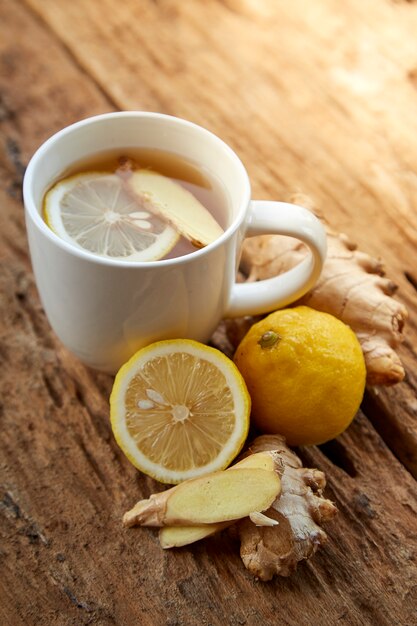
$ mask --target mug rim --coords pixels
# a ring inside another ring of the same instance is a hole
[[[236,232],[244,221],[251,198],[251,189],[248,174],[241,160],[233,149],[217,135],[203,126],[182,118],[167,114],[149,111],[114,111],[85,118],[69,125],[56,132],[43,142],[32,155],[25,172],[23,182],[23,193],[24,207],[27,214],[40,231],[53,243],[73,255],[92,262],[112,267],[145,267],[149,268],[176,265],[190,262],[206,254],[220,246]],[[79,128],[110,119],[129,118],[141,118],[160,119],[178,124],[185,127],[192,128],[194,131],[208,135],[228,153],[237,166],[241,179],[243,198],[232,222],[215,241],[202,248],[181,256],[165,259],[149,261],[127,261],[100,256],[72,245],[55,234],[44,221],[35,204],[32,192],[32,185],[34,172],[37,162],[54,143]]]

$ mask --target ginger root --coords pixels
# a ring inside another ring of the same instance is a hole
[[[299,561],[310,558],[328,537],[319,525],[333,518],[338,511],[332,502],[321,496],[326,483],[324,474],[320,470],[303,468],[300,459],[286,446],[284,438],[278,435],[264,435],[255,439],[244,458],[226,471],[215,473],[201,479],[189,480],[139,503],[124,516],[124,525],[162,525],[159,536],[162,548],[180,547],[202,539],[235,524],[241,541],[241,557],[246,568],[257,577],[264,581],[269,580],[275,575],[288,576],[295,570]],[[270,508],[264,509],[265,514],[255,510],[252,503],[254,483],[246,478],[254,472],[262,474],[262,481],[272,474],[282,485],[273,498]],[[203,501],[194,499],[199,490],[204,492],[204,478],[210,481],[214,475],[215,490],[204,494]],[[180,490],[184,492],[171,511],[169,503]],[[218,480],[217,475],[227,478],[226,482]]]
[[[269,508],[280,492],[281,486],[279,477],[275,470],[268,470],[255,467],[242,467],[237,469],[214,472],[202,477],[188,480],[166,491],[151,495],[149,499],[140,501],[124,515],[123,522],[125,526],[141,525],[152,526],[192,526],[237,520],[256,512],[262,512]]]
[[[356,245],[349,241],[346,236],[337,234],[327,229],[328,252],[321,276],[316,286],[295,304],[303,304],[315,309],[332,314],[350,326],[357,336],[363,349],[367,371],[367,383],[373,385],[391,385],[401,381],[405,374],[400,359],[395,351],[402,339],[403,326],[407,316],[406,307],[392,297],[396,289],[396,285],[384,276],[385,272],[381,262],[356,249]],[[250,282],[271,277],[285,271],[300,261],[306,254],[305,246],[300,242],[274,235],[269,235],[245,240],[240,267]],[[235,347],[247,330],[251,320],[231,320],[228,324],[228,335]]]
[[[250,453],[272,450],[276,451],[283,464],[283,472],[281,477],[282,491],[280,496],[265,513],[268,517],[276,520],[279,524],[275,527],[255,526],[248,518],[239,522],[238,529],[241,545],[240,554],[246,568],[257,577],[264,581],[269,580],[275,575],[288,576],[295,570],[299,561],[310,558],[327,539],[327,535],[319,525],[330,520],[338,513],[335,504],[321,496],[326,483],[324,473],[316,469],[304,468],[298,456],[286,446],[284,438],[278,435],[265,435],[257,438],[248,449]]]

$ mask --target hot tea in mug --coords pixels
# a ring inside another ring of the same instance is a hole
[[[246,170],[235,152],[217,136],[194,123],[158,113],[126,111],[101,115],[75,123],[49,138],[32,157],[25,174],[24,185],[25,214],[32,264],[42,303],[52,327],[64,345],[89,366],[113,373],[141,347],[161,339],[187,338],[207,343],[221,318],[265,313],[296,300],[314,285],[321,271],[326,251],[325,231],[317,218],[304,208],[282,202],[253,200]],[[254,283],[237,283],[236,273],[244,237],[269,233],[298,238],[308,246],[308,255],[296,267],[276,277]]]
[[[153,149],[129,149],[103,152],[80,161],[71,166],[47,192],[43,202],[43,217],[53,232],[68,243],[99,256],[122,261],[152,261],[183,256],[215,241],[224,231],[227,226],[229,211],[226,189],[212,173],[204,172],[195,164],[175,154]]]

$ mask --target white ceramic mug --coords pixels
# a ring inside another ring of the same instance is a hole
[[[33,268],[42,303],[52,328],[65,346],[89,366],[113,373],[139,348],[154,341],[166,338],[190,338],[207,342],[221,318],[265,313],[293,302],[311,288],[319,277],[326,251],[325,232],[320,222],[306,209],[290,204],[268,201],[252,201],[249,179],[243,164],[229,146],[209,131],[185,120],[157,113],[141,112],[119,112],[101,115],[78,122],[58,132],[41,146],[30,161],[24,179],[24,196],[27,230]],[[204,248],[182,257],[150,262],[127,262],[102,258],[72,246],[54,234],[42,219],[42,203],[45,192],[71,164],[105,150],[133,147],[153,148],[177,154],[195,163],[218,178],[228,193],[231,213],[225,232],[216,241]],[[235,279],[243,237],[266,233],[282,234],[302,240],[309,247],[309,255],[298,266],[279,276],[252,284],[236,284]]]

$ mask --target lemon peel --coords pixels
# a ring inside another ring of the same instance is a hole
[[[358,410],[364,393],[366,372],[362,349],[356,336],[348,326],[333,316],[304,306],[276,311],[252,326],[237,348],[234,359],[246,382],[252,401],[252,420],[261,432],[284,435],[289,445],[309,445],[323,443],[341,434],[350,424]]]

